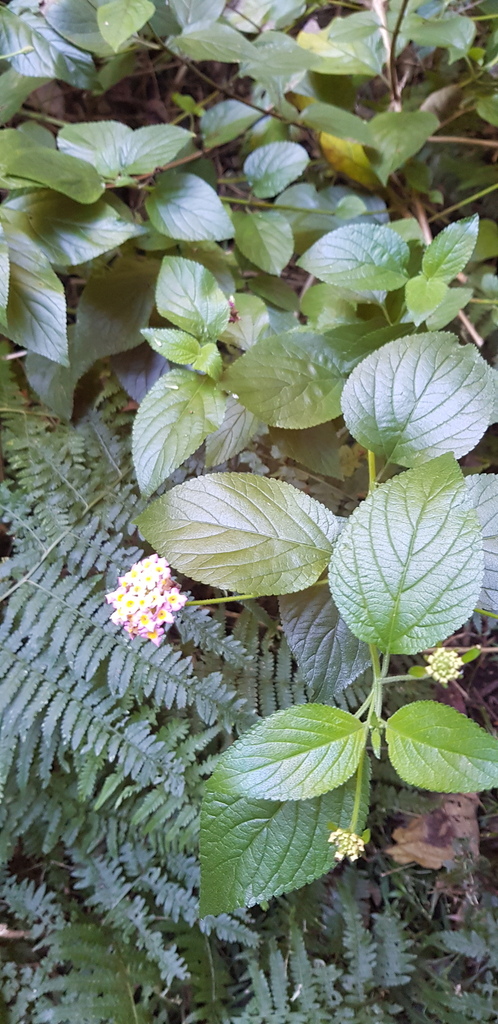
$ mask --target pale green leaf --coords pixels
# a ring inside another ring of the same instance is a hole
[[[340,414],[340,397],[344,380],[324,336],[307,332],[293,331],[282,335],[270,335],[261,339],[243,356],[229,367],[224,376],[223,385],[235,394],[246,407],[265,423],[284,428],[301,428],[313,426],[327,421]]]
[[[273,197],[302,175],[309,162],[309,157],[305,149],[297,143],[283,141],[279,141],[260,146],[247,157],[243,166],[243,171],[252,187],[254,194],[260,198]]]
[[[9,290],[10,263],[8,245],[3,227],[0,224],[0,325],[5,328],[7,325],[7,310]]]
[[[350,15],[346,18],[336,17],[332,19],[327,27],[318,33],[306,31],[299,32],[298,43],[321,58],[317,69],[321,74],[340,75],[376,75],[381,72],[385,54],[385,50],[377,17],[374,13],[369,11]]]
[[[179,257],[167,256],[163,258],[157,282],[156,301],[159,313],[181,329],[204,341],[215,340],[223,333],[229,321],[230,307],[211,272],[197,262]]]
[[[201,813],[200,849],[201,867],[201,915],[229,912],[243,906],[250,906],[305,885],[329,871],[334,865],[334,848],[328,841],[331,821],[346,829],[350,823],[354,804],[355,778],[334,790],[313,800],[280,802],[265,800],[252,800],[223,792],[214,792],[208,782]]]
[[[472,19],[461,14],[453,14],[448,12],[446,16],[441,17],[438,12],[437,17],[423,18],[417,14],[410,14],[403,25],[403,33],[405,37],[422,46],[432,48],[443,47],[448,49],[450,63],[466,56],[472,45],[476,31],[476,26]]]
[[[95,77],[95,68],[91,56],[74,46],[60,35],[54,31],[40,10],[36,10],[33,4],[30,10],[26,4],[20,17],[4,6],[0,9],[0,53],[17,54],[8,60],[12,68],[20,75],[33,78],[61,79],[73,87],[85,89],[92,87]]]
[[[422,261],[422,269],[427,278],[440,280],[448,283],[464,269],[472,256],[477,240],[479,225],[479,219],[476,215],[451,224],[442,231],[427,248]]]
[[[228,461],[241,452],[252,439],[259,429],[261,425],[258,419],[250,411],[246,409],[232,396],[228,396],[227,401],[224,420],[218,430],[207,437],[205,449],[206,450],[205,461],[206,468],[211,468]]]
[[[351,140],[364,145],[374,145],[369,126],[374,123],[376,119],[369,123],[346,110],[330,104],[319,102],[313,102],[301,112],[301,120],[308,126],[316,130],[326,132],[338,138]]]
[[[354,369],[343,390],[342,409],[348,429],[359,443],[390,461],[406,466],[412,466],[446,453],[461,457],[475,447],[489,425],[494,399],[493,373],[473,345],[460,346],[453,335],[444,333],[428,333],[401,338],[389,343],[370,355]]]
[[[329,284],[341,286],[351,291],[369,291],[373,290],[390,291],[401,287],[407,280],[406,266],[409,256],[408,245],[390,228],[376,224],[355,224],[342,227],[326,234],[307,251],[297,263],[308,272]]]
[[[261,117],[259,113],[246,104],[234,99],[229,99],[216,104],[203,114],[200,124],[201,131],[206,148],[223,145],[242,134]]]
[[[478,607],[498,613],[498,475],[485,473],[484,474],[467,477],[465,481],[471,501],[476,511],[482,530],[484,558],[484,571],[483,588],[478,599]]]
[[[448,286],[438,278],[427,278],[424,274],[420,274],[406,282],[405,295],[407,308],[416,326],[424,321],[429,315],[435,311],[446,298],[448,291]]]
[[[188,481],[176,487],[153,503],[137,520],[141,532],[157,551],[165,555],[178,570],[198,581],[240,593],[263,595],[288,593],[303,589],[314,583],[325,569],[339,531],[339,522],[329,510],[306,494],[283,482],[243,473],[217,473]]]
[[[87,50],[98,57],[107,57],[113,53],[112,48],[104,40],[99,30],[97,20],[97,9],[105,4],[109,0],[51,0],[44,4],[43,13],[46,20],[55,31],[82,50]]]
[[[327,705],[313,703],[289,708],[270,716],[247,731],[220,756],[211,781],[212,793],[226,792],[257,799],[280,800],[306,800],[320,795],[343,784],[356,770],[365,747],[366,726],[350,713]]]
[[[116,52],[124,42],[140,30],[155,13],[155,5],[149,0],[112,0],[97,9],[97,21],[99,29],[105,41],[113,48]]]
[[[340,452],[340,442],[334,425],[329,421],[312,427],[297,429],[285,429],[272,427],[269,432],[269,439],[272,445],[276,445],[282,458],[290,458],[316,472],[343,480]]]
[[[186,241],[215,241],[233,237],[234,232],[231,220],[215,190],[197,175],[171,171],[163,173],[158,177],[155,188],[149,195],[146,202],[146,209],[153,225],[157,230],[173,238]]]
[[[356,638],[341,617],[326,586],[317,584],[299,593],[281,597],[279,603],[282,626],[291,650],[308,685],[312,691],[313,701],[334,704],[336,696],[359,677],[370,665],[369,647]]]
[[[348,626],[359,638],[376,645],[384,652],[414,654],[444,639],[462,625],[473,612],[481,587],[483,572],[482,540],[477,516],[471,507],[460,468],[451,455],[444,455],[420,467],[405,472],[377,488],[350,517],[335,548],[330,567],[330,584],[333,597]]]
[[[452,322],[457,315],[460,309],[464,308],[472,297],[474,293],[472,288],[457,288],[449,288],[444,299],[434,312],[427,317],[426,322],[426,326],[431,330],[438,331]]]
[[[196,61],[215,61],[225,63],[232,63],[251,58],[254,47],[243,35],[229,26],[219,23],[201,25],[197,22],[188,27],[178,36],[168,39],[168,48],[175,53],[184,54]]]
[[[497,93],[481,97],[478,101],[476,109],[479,116],[490,124],[496,127],[498,126],[498,96]]]
[[[179,364],[186,365],[192,364],[201,350],[199,342],[191,335],[179,330],[164,328],[149,328],[141,330],[141,333],[153,349],[167,359]]]
[[[38,190],[21,196],[11,197],[3,206],[4,214],[13,225],[17,226],[37,244],[52,263],[71,266],[78,265],[120,246],[125,241],[142,233],[144,228],[123,216],[103,197],[93,204],[83,205],[67,197],[63,197],[49,190]]]
[[[157,167],[161,167],[173,160],[191,138],[192,133],[173,125],[152,125],[133,130],[126,125],[114,120],[105,120],[65,126],[58,134],[58,148],[63,152],[92,164],[103,177],[111,181],[122,175],[138,175],[152,173]]]
[[[21,75],[12,68],[9,68],[0,75],[0,126],[11,120],[33,91],[46,83],[49,79],[42,77],[28,77]]]
[[[183,28],[200,21],[208,23],[216,21],[222,13],[225,6],[224,0],[169,0],[169,6],[175,17],[179,25]]]
[[[29,238],[5,224],[4,228],[9,248],[11,262],[6,335],[19,345],[63,365],[68,365],[68,356],[66,322],[66,301],[62,284],[50,266],[44,254],[35,246]]]
[[[143,400],[134,421],[133,434],[133,458],[138,482],[142,492],[149,495],[200,446],[207,434],[217,429],[223,420],[225,401],[211,378],[184,369],[175,369],[160,378]]]
[[[433,701],[417,701],[401,708],[388,720],[386,732],[390,760],[402,779],[412,785],[439,792],[467,793],[498,787],[498,740],[453,708]]]
[[[270,274],[279,275],[291,258],[293,253],[293,236],[291,226],[281,213],[274,211],[262,212],[256,211],[249,214],[243,213],[232,214],[235,233],[235,242],[243,255],[258,267]]]
[[[439,126],[439,121],[433,113],[420,110],[416,111],[388,111],[376,115],[368,124],[371,137],[370,145],[375,147],[376,153],[369,153],[370,162],[380,180],[386,184],[391,173],[401,167],[422,148],[428,137],[434,133]]]

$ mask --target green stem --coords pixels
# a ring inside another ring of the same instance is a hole
[[[474,608],[474,612],[478,613],[484,616],[490,617],[496,619],[498,619],[498,614],[485,610],[478,608]]]
[[[373,490],[376,484],[376,464],[375,453],[369,450],[368,449],[367,456],[368,467],[369,477],[369,493]]]
[[[405,675],[396,675],[387,677],[383,679],[383,686],[394,682],[412,682],[417,681],[424,678],[429,678],[429,676],[421,677],[415,677],[407,674]]]
[[[461,208],[489,194],[498,188],[498,182],[492,185],[451,206],[428,219],[429,224],[440,219]]]
[[[321,208],[305,208],[284,204],[267,202],[251,198],[245,198],[224,196],[220,196],[221,201],[229,205],[235,204],[236,205],[249,206],[261,209],[266,209],[291,212],[305,214],[309,216],[314,214],[328,216],[335,216],[335,211],[331,209]],[[385,212],[384,210],[365,210],[362,216],[374,215]],[[224,182],[228,185],[228,179]]]
[[[361,804],[363,773],[363,768],[365,756],[365,748],[364,746],[359,762],[356,775],[356,783],[354,801],[350,825],[350,830],[352,833],[356,833]]]
[[[240,602],[244,600],[255,599],[258,595],[248,594],[244,594],[242,595],[234,595],[226,597],[208,599],[204,600],[194,600],[185,602],[187,606],[205,606],[233,602]]]

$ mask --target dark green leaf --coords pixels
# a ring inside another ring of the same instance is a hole
[[[339,530],[339,522],[329,510],[306,494],[283,482],[243,473],[218,473],[191,480],[176,487],[153,503],[137,520],[141,532],[157,551],[163,553],[177,569],[199,581],[236,592],[263,595],[287,593],[306,588],[316,581],[326,566]]]
[[[200,124],[202,134],[206,148],[222,145],[227,142],[231,141],[241,135],[262,116],[249,106],[237,100],[230,99],[218,103],[203,114]]]
[[[327,587],[317,583],[312,587],[298,593],[281,597],[279,602],[282,626],[292,652],[306,681],[312,692],[313,700],[334,705],[337,695],[360,676],[371,665],[368,646],[357,639],[340,616]]]
[[[153,226],[159,231],[173,238],[186,241],[213,241],[231,238],[234,232],[231,220],[214,189],[197,175],[171,171],[163,173],[158,177],[155,189],[147,198],[146,207]]]
[[[259,147],[247,157],[243,166],[243,170],[257,197],[263,198],[275,196],[301,175],[309,163],[309,158],[305,149],[296,143],[281,141],[267,144]]]
[[[287,220],[282,215],[275,211],[268,212],[238,213],[233,214],[233,221],[236,243],[243,255],[258,267],[270,274],[280,274],[291,258],[293,253],[293,239],[292,230]]]
[[[353,368],[367,356],[396,338],[405,335],[410,325],[405,323],[391,326],[387,326],[384,320],[375,318],[364,322],[345,323],[331,330],[326,331],[325,336],[333,354],[337,365],[344,375],[349,374]],[[317,298],[318,303],[322,298],[322,293],[318,293]],[[321,285],[315,287],[324,289],[329,286]]]
[[[496,787],[498,783],[498,740],[472,721],[449,706],[430,701],[420,701],[403,706],[388,720],[386,732],[390,760],[402,779],[412,785],[439,792],[469,793]]]
[[[350,713],[330,706],[316,703],[292,707],[278,712],[265,719],[246,732],[220,756],[211,781],[212,793],[232,793],[250,798],[274,800],[306,800],[320,795],[343,784],[357,769],[366,742],[366,726]]]
[[[223,420],[225,401],[211,378],[178,368],[161,377],[143,400],[135,419],[133,431],[133,456],[136,474],[142,492],[149,495],[198,448],[208,434],[218,428]]]
[[[100,57],[106,57],[112,53],[112,49],[104,40],[98,28],[97,19],[97,9],[105,4],[108,0],[52,0],[44,5],[43,14],[49,25],[58,33],[81,50],[86,50]]]
[[[205,462],[206,468],[211,468],[228,461],[243,450],[253,437],[260,427],[259,420],[232,397],[228,395],[224,421],[217,431],[209,435],[206,440],[206,453]]]
[[[103,194],[104,186],[96,170],[85,162],[59,152],[44,145],[38,145],[24,133],[13,129],[4,129],[0,135],[0,172],[6,187],[12,188],[49,186],[54,190],[85,204],[94,202]]]
[[[161,355],[154,352],[146,342],[129,351],[117,354],[111,357],[111,366],[122,387],[134,401],[140,403],[147,393],[161,376],[169,370],[169,364]]]
[[[336,137],[353,141],[366,145],[374,145],[369,127],[377,120],[369,123],[341,108],[325,103],[317,102],[309,105],[301,114],[301,118],[305,124],[319,131],[330,133]]]
[[[296,330],[282,335],[271,335],[260,340],[245,355],[230,366],[224,377],[224,386],[235,394],[245,406],[261,420],[274,426],[286,428],[300,428],[313,426],[327,421],[340,414],[340,397],[343,385],[343,379],[325,338],[321,335]]]
[[[429,333],[402,338],[391,342],[369,356],[354,369],[344,388],[342,399],[342,410],[349,430],[359,443],[390,461],[410,467],[449,452],[459,458],[475,447],[489,425],[494,398],[492,373],[474,345],[459,346],[453,334]]]
[[[377,488],[351,516],[340,537],[331,560],[330,575],[331,591],[341,613],[355,635],[387,652],[413,654],[439,642],[456,630],[472,614],[481,588],[483,569],[481,533],[476,514],[471,507],[460,468],[451,455],[444,455],[418,468],[407,471]]]
[[[405,37],[422,46],[447,48],[451,62],[458,60],[465,56],[472,45],[476,30],[476,26],[471,18],[449,12],[446,16],[423,18],[417,14],[410,14],[403,26],[403,30]]]
[[[380,180],[386,184],[391,173],[399,168],[422,148],[428,137],[434,133],[440,125],[438,119],[434,114],[427,111],[389,111],[376,115],[368,124],[371,136],[370,145],[376,148],[376,153],[369,153],[370,162]]]
[[[32,92],[47,83],[48,79],[43,77],[27,77],[10,68],[0,76],[0,126],[11,120]]]
[[[391,228],[375,224],[356,224],[343,227],[326,234],[308,250],[298,262],[305,270],[327,283],[341,286],[351,291],[392,291],[406,283],[407,275],[405,268],[409,255],[408,245]]]
[[[213,792],[209,783],[204,798],[201,815],[200,851],[201,863],[201,915],[228,912],[243,906],[250,906],[304,885],[326,873],[334,866],[334,848],[328,841],[331,821],[344,828],[349,826],[353,810],[355,783],[353,779],[329,793],[308,801],[286,801],[253,800],[222,792]]]
[[[283,457],[293,459],[315,472],[334,477],[339,480],[343,480],[340,455],[340,445],[334,425],[330,421],[308,428],[291,430],[272,427],[269,432],[269,439],[272,444],[276,445]]]
[[[169,49],[175,53],[184,54],[196,61],[216,61],[228,63],[239,62],[245,58],[251,58],[253,49],[251,43],[245,39],[243,35],[227,25],[219,24],[213,24],[200,27],[197,23],[184,30],[182,34],[168,40]]]
[[[182,329],[204,341],[215,340],[224,332],[229,320],[230,308],[212,273],[197,262],[179,257],[165,256],[162,262],[156,289],[156,303],[160,314]]]

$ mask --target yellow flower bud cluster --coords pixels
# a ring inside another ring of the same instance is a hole
[[[126,574],[119,578],[119,587],[114,591],[106,595],[106,600],[116,609],[111,616],[112,623],[123,627],[131,637],[138,636],[149,639],[158,647],[164,637],[165,627],[173,623],[176,614],[187,602],[187,595],[182,594],[172,579],[168,562],[155,554],[134,564]]]
[[[427,662],[427,673],[440,683],[445,684],[457,678],[463,667],[463,663],[462,659],[458,653],[452,650],[442,647],[436,649],[433,653],[426,658]]]
[[[340,828],[336,828],[329,836],[328,842],[338,846],[334,856],[337,861],[341,861],[347,857],[350,861],[355,861],[364,853],[365,847],[365,842],[362,837],[348,830]]]

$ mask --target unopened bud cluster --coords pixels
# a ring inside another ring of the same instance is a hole
[[[168,562],[155,554],[134,564],[126,574],[119,578],[119,587],[114,591],[106,595],[106,601],[116,609],[111,616],[111,620],[115,625],[122,626],[131,637],[137,636],[149,639],[158,647],[165,634],[165,627],[173,623],[176,614],[187,603],[187,595],[182,594],[172,579]]]
[[[427,657],[427,674],[431,676],[440,683],[445,684],[457,678],[463,667],[463,662],[461,657],[455,651],[442,647],[435,650],[432,654]]]
[[[356,860],[365,852],[365,843],[362,837],[345,829],[340,828],[336,828],[329,836],[328,842],[332,843],[337,846],[335,857],[336,861],[341,861],[346,858],[352,861]]]

